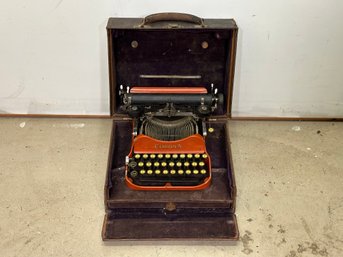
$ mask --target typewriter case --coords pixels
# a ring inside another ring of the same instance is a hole
[[[227,123],[230,118],[237,36],[238,29],[233,19],[201,19],[193,15],[174,13],[163,13],[149,16],[145,18],[110,18],[107,25],[110,86],[110,110],[113,121],[105,186],[105,215],[102,232],[103,240],[115,239],[120,240],[176,240],[180,239],[199,240],[238,240],[239,236],[235,213],[236,189]],[[119,85],[140,87],[155,86],[161,87],[178,86],[189,87],[204,86],[210,91],[211,82],[224,96],[224,103],[207,120],[207,127],[215,130],[206,136],[206,146],[212,160],[212,183],[207,189],[192,191],[147,191],[133,190],[126,185],[124,177],[125,167],[125,157],[130,151],[133,130],[131,118],[120,110]]]

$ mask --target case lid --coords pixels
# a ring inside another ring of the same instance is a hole
[[[210,91],[211,82],[219,92],[224,94],[224,106],[217,109],[213,115],[231,116],[231,108],[237,35],[238,29],[234,20],[230,19],[202,19],[193,15],[177,13],[161,13],[148,16],[144,19],[138,18],[110,18],[107,25],[110,86],[110,114],[115,117],[124,115],[120,109],[120,101],[118,90],[120,85],[133,87],[145,86],[172,86],[193,87],[204,86]]]

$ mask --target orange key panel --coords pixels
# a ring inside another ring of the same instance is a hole
[[[174,141],[161,141],[145,135],[139,135],[133,141],[132,147],[128,157],[128,161],[126,165],[125,179],[128,186],[133,189],[138,190],[199,190],[204,189],[210,185],[211,179],[211,160],[206,150],[204,138],[200,134],[195,134],[183,139]]]

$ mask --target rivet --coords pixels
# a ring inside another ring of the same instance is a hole
[[[203,49],[207,49],[208,47],[209,46],[207,41],[203,41],[201,44],[201,45]]]
[[[138,46],[138,42],[135,40],[131,42],[131,47],[133,48],[137,48]]]

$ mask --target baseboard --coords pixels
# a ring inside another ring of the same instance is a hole
[[[8,113],[2,114],[0,112],[0,117],[17,118],[77,118],[96,119],[109,119],[112,117],[109,115],[103,115],[83,114],[12,114]]]
[[[113,118],[109,115],[82,114],[22,114],[0,113],[0,117],[17,118],[74,118],[97,119],[110,119]],[[251,121],[331,121],[331,122],[335,121],[339,121],[339,122],[343,121],[343,118],[339,117],[302,117],[257,117],[239,116],[229,118],[232,120]]]
[[[343,121],[343,118],[337,117],[256,117],[240,116],[238,117],[231,117],[231,120],[253,121],[331,121],[331,122],[335,121],[339,121],[339,122]]]

